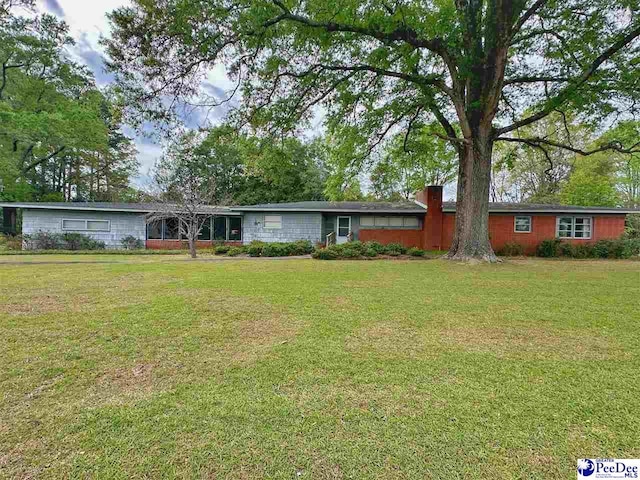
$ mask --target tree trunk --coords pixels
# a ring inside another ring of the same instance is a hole
[[[196,246],[196,242],[192,235],[189,235],[188,238],[189,251],[191,258],[195,258],[197,257]]]
[[[446,258],[460,261],[479,260],[489,262],[497,262],[498,260],[490,244],[488,227],[489,217],[488,213],[491,172],[491,159],[493,143],[489,128],[482,132],[478,132],[460,151],[459,174],[457,196],[455,229],[452,244]]]

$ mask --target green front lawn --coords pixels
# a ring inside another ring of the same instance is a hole
[[[577,457],[640,458],[640,262],[515,260],[501,265],[460,265],[438,260],[416,261],[213,260],[187,261],[174,257],[48,257],[2,257],[18,264],[0,264],[0,477],[192,478],[540,478],[574,478]]]

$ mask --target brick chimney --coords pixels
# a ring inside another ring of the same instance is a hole
[[[429,186],[416,195],[416,200],[421,203],[427,205],[427,212],[425,216],[424,241],[424,248],[427,250],[442,250],[442,244],[443,212],[442,210],[443,196],[443,186]]]

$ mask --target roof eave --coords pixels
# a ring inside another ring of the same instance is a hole
[[[346,209],[322,209],[300,208],[256,208],[245,207],[241,208],[235,208],[236,211],[259,212],[265,211],[272,212],[303,212],[326,213],[350,213],[354,214],[359,213],[373,214],[377,213],[416,214],[424,214],[425,210],[413,210],[409,209],[401,210],[388,209],[382,210],[368,210]]]

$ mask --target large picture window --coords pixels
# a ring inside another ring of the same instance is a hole
[[[556,236],[560,238],[590,239],[592,236],[592,217],[575,217],[565,216],[563,217],[557,217],[557,223]]]
[[[62,230],[67,231],[99,231],[110,232],[110,220],[84,219],[62,219]]]
[[[238,216],[216,216],[214,217],[209,217],[204,223],[198,236],[198,240],[205,241],[242,241],[242,217]],[[186,240],[185,236],[179,234],[179,218],[168,218],[166,219],[148,223],[146,228],[148,240]]]

